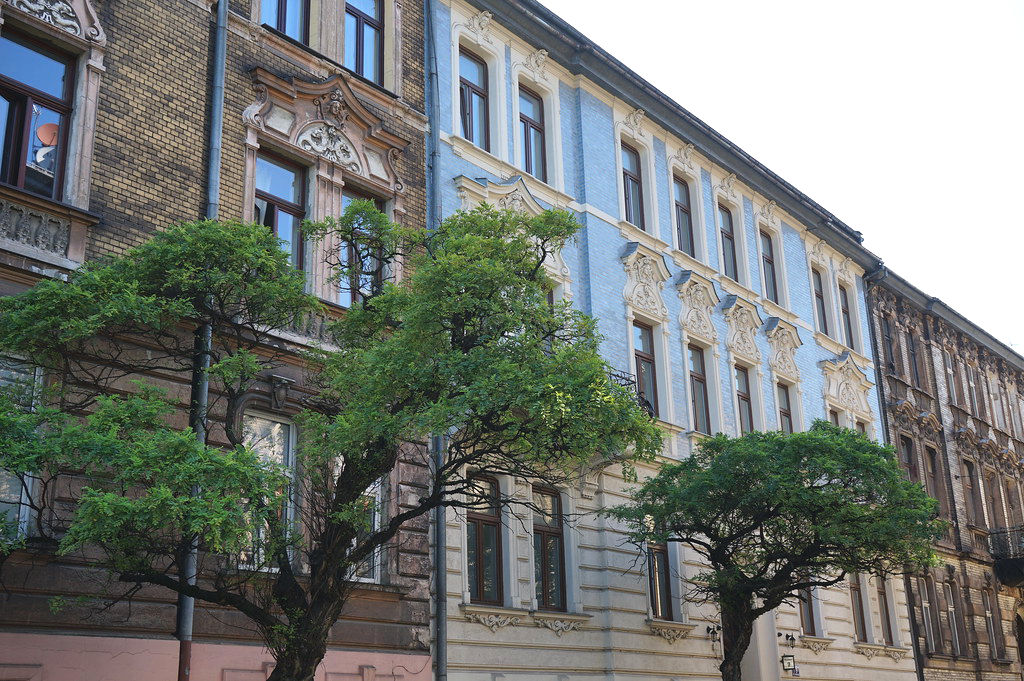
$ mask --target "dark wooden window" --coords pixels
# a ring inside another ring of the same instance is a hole
[[[834,425],[838,426],[840,425],[839,420],[839,415],[838,411],[834,409],[830,409],[828,413],[830,422]]]
[[[703,433],[710,434],[710,414],[708,394],[708,378],[706,372],[704,350],[698,346],[688,345],[689,367],[691,398],[691,408],[693,415],[693,430]]]
[[[303,241],[301,227],[305,214],[305,173],[303,168],[281,158],[261,153],[257,158],[256,164],[254,221],[269,227],[281,242],[283,249],[291,255],[293,265],[299,269],[303,268]]]
[[[930,575],[926,575],[918,579],[918,589],[922,606],[922,615],[925,627],[926,648],[928,652],[938,652],[940,648],[939,637],[940,628],[939,617],[939,606],[934,581]]]
[[[897,366],[895,358],[895,343],[890,320],[887,316],[883,316],[881,321],[883,341],[883,357],[888,372],[895,374],[897,371]]]
[[[687,182],[679,177],[673,177],[673,183],[677,238],[677,248],[692,257],[696,257],[694,232],[692,219],[690,190]]]
[[[370,81],[379,85],[383,85],[384,59],[383,9],[380,0],[347,0],[345,10],[345,66]]]
[[[955,404],[961,404],[962,396],[959,395],[958,384],[956,378],[954,365],[951,359],[949,351],[943,348],[943,361],[947,384],[947,392],[951,401]]]
[[[1022,518],[1020,502],[1017,484],[1013,478],[1005,479],[1006,501],[1008,512],[1008,524],[1016,526],[1024,524],[1024,518]]]
[[[751,395],[749,372],[747,368],[737,365],[735,368],[735,375],[740,429],[742,435],[753,430],[753,419]]]
[[[877,594],[879,609],[879,615],[881,623],[883,643],[888,646],[892,646],[894,642],[892,621],[888,598],[887,583],[883,576],[877,574],[876,578]]]
[[[1007,525],[1005,517],[1002,511],[1002,507],[1000,495],[1000,485],[997,476],[994,472],[989,472],[985,477],[985,497],[987,502],[988,518],[988,526],[990,529],[1005,528]]]
[[[363,242],[342,244],[338,262],[346,271],[338,285],[337,304],[346,307],[350,307],[378,291],[383,281],[384,273],[378,250]],[[369,200],[374,202],[378,210],[384,210],[382,202],[367,196],[358,194],[346,189],[342,195],[342,211],[346,210],[354,200]]]
[[[309,0],[262,0],[261,21],[265,24],[299,42],[304,44],[308,43],[309,25]]]
[[[488,477],[473,478],[470,499],[478,506],[467,510],[467,555],[469,590],[471,602],[503,605],[502,553],[499,485],[495,479]]]
[[[544,104],[541,97],[524,86],[520,85],[519,90],[519,96],[521,147],[520,165],[523,170],[542,181],[547,181]]]
[[[535,592],[539,610],[566,611],[564,546],[562,509],[560,495],[554,490],[535,489],[533,493],[534,515],[534,538]]]
[[[900,436],[900,459],[910,479],[915,482],[920,482],[919,469],[917,463],[915,449],[913,440],[906,436]]]
[[[853,323],[848,290],[847,287],[839,286],[839,291],[842,319],[845,336],[846,345],[852,349],[856,349]]]
[[[963,480],[967,514],[970,523],[979,526],[984,524],[983,520],[984,516],[982,509],[980,496],[979,481],[976,468],[973,462],[964,460],[965,474]]]
[[[857,432],[863,435],[867,436],[867,426],[865,422],[857,420],[856,423],[856,428]]]
[[[0,181],[53,200],[61,200],[65,168],[74,80],[71,68],[72,58],[32,38],[5,28],[0,35]]]
[[[654,336],[652,327],[639,323],[633,323],[634,339],[635,368],[639,395],[646,400],[653,410],[654,415],[658,416],[657,371],[654,350]]]
[[[625,207],[625,217],[626,221],[640,228],[645,230],[641,162],[639,153],[624,141],[621,145],[621,156],[623,179],[623,187]]]
[[[667,547],[664,543],[648,545],[648,562],[649,584],[653,619],[666,620],[672,620],[671,574]]]
[[[778,305],[779,302],[778,285],[775,261],[774,246],[772,237],[768,232],[762,231],[760,233],[763,271],[765,291],[765,297]]]
[[[818,326],[818,330],[827,335],[829,335],[827,308],[822,277],[820,271],[816,269],[812,269],[812,276],[815,301],[815,308]]]
[[[944,583],[944,588],[947,606],[946,612],[948,629],[951,634],[951,643],[953,655],[957,657],[969,655],[967,644],[966,628],[959,586],[951,580]]]
[[[910,378],[913,386],[920,388],[922,386],[921,381],[921,375],[917,350],[917,344],[913,331],[908,330],[905,335],[907,346],[909,369]]]
[[[777,383],[777,392],[779,415],[779,422],[780,430],[788,434],[793,432],[793,421],[789,386],[782,383]]]
[[[989,643],[989,651],[991,659],[1000,660],[1005,659],[1005,642],[1002,628],[1001,615],[998,605],[998,594],[990,589],[983,589],[982,594],[982,603]]]
[[[811,637],[818,636],[817,626],[815,620],[815,605],[812,588],[803,588],[798,591],[799,603],[799,611],[802,634]]]
[[[465,49],[460,49],[460,109],[462,125],[462,136],[482,148],[489,151],[489,113],[488,90],[488,71],[486,63],[481,59]]]
[[[855,639],[860,642],[867,642],[867,628],[868,622],[866,616],[859,577],[856,573],[849,576],[849,589],[850,593],[853,618]]]
[[[926,480],[928,489],[927,490],[931,496],[939,501],[941,515],[948,515],[947,502],[945,492],[945,486],[943,483],[941,462],[935,448],[926,445],[925,452]]]
[[[720,225],[720,231],[722,243],[722,273],[738,282],[738,273],[736,243],[732,212],[723,205],[719,204],[718,208]]]

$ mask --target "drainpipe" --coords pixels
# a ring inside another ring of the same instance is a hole
[[[919,632],[915,615],[916,605],[910,574],[903,574],[904,589],[907,599],[908,611],[915,661],[915,669],[918,681],[925,681],[924,674],[924,660],[920,645]],[[888,445],[890,440],[888,418],[885,399],[882,395],[885,388],[881,362],[875,361],[876,384],[882,397],[880,401],[880,412],[884,433],[884,440]],[[877,268],[870,273],[864,275],[865,284],[872,286],[878,284],[888,276],[888,269],[879,261]],[[869,333],[873,351],[877,351],[878,346],[873,316],[870,314]]]
[[[435,547],[434,559],[435,587],[435,681],[447,681],[447,584],[446,561],[446,507],[441,505],[434,509]],[[432,445],[434,452],[436,470],[440,470],[444,462],[444,439],[440,436],[433,436]]]
[[[440,117],[439,104],[440,100],[439,93],[436,37],[434,31],[433,9],[435,4],[434,0],[424,0],[423,4],[425,32],[424,47],[425,51],[427,111],[429,123],[429,133],[427,141],[427,188],[426,229],[433,229],[440,222],[441,216],[440,193],[440,140],[439,125]]]
[[[228,0],[219,0],[217,7],[211,89],[211,112],[208,136],[207,199],[205,217],[210,220],[218,219],[219,205],[225,82],[228,11]],[[209,387],[208,373],[212,343],[212,325],[204,322],[195,332],[195,351],[191,391],[189,422],[199,443],[205,444],[207,439],[207,422]],[[179,643],[178,681],[189,681],[190,677],[194,607],[194,598],[179,593],[176,630]],[[198,537],[192,536],[188,541],[181,565],[181,574],[189,585],[196,585],[198,554]],[[191,491],[192,496],[198,496],[199,488],[195,485]]]

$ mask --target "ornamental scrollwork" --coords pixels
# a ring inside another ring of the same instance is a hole
[[[795,358],[797,349],[801,343],[796,328],[776,317],[770,317],[766,326],[766,334],[771,345],[771,356],[769,360],[770,366],[780,375],[796,380],[800,379],[800,372]]]
[[[582,622],[577,620],[568,620],[545,618],[543,619],[536,619],[536,623],[538,627],[544,628],[548,629],[556,634],[560,638],[564,633],[581,630]]]
[[[671,644],[688,637],[691,632],[695,629],[695,625],[663,624],[653,621],[649,625],[652,633],[666,640]]]
[[[76,36],[82,35],[82,27],[74,8],[68,0],[9,0],[10,4],[17,9],[24,11],[41,20]]]
[[[631,130],[634,135],[639,138],[645,136],[645,133],[642,129],[642,122],[646,115],[646,112],[642,109],[638,108],[626,115],[623,120],[623,124]]]
[[[466,619],[471,622],[475,622],[480,624],[495,632],[499,629],[508,626],[515,626],[519,625],[521,621],[521,617],[517,616],[470,612],[466,614]]]
[[[737,296],[729,295],[723,305],[723,313],[729,325],[728,346],[736,355],[760,362],[761,354],[755,342],[756,333],[761,325],[760,317],[753,307],[741,302]]]
[[[314,153],[347,170],[357,173],[361,173],[361,167],[358,161],[351,141],[335,126],[325,123],[321,123],[307,129],[298,136],[297,141],[298,146],[307,151]]]
[[[663,260],[659,261],[660,256],[654,256],[641,252],[637,243],[633,242],[627,246],[627,255],[623,258],[627,279],[624,295],[625,301],[633,310],[664,319],[668,314],[661,292],[662,286],[669,274]]]
[[[712,320],[711,313],[718,301],[713,285],[708,281],[698,277],[692,271],[684,271],[680,276],[677,286],[678,294],[683,304],[680,319],[682,326],[689,334],[708,341],[715,341],[717,337],[716,331]]]

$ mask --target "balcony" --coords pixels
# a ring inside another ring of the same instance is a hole
[[[988,535],[988,548],[994,560],[994,571],[1000,582],[1007,586],[1015,587],[1024,586],[1024,525],[1010,528],[994,529]]]
[[[609,369],[609,377],[612,383],[626,388],[633,392],[636,396],[638,405],[652,418],[656,418],[654,406],[650,402],[639,390],[638,384],[634,375]]]
[[[17,267],[43,271],[48,266],[71,271],[82,262],[85,252],[86,235],[90,227],[98,222],[98,217],[69,205],[52,201],[4,184],[0,184],[0,262]]]

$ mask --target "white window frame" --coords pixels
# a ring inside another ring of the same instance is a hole
[[[684,354],[684,363],[686,379],[686,411],[688,420],[686,426],[686,432],[701,435],[705,435],[694,429],[695,421],[692,411],[692,399],[690,383],[690,373],[689,346],[692,345],[700,348],[704,351],[705,379],[707,391],[709,423],[709,435],[722,432],[724,423],[723,402],[720,392],[722,383],[719,367],[721,359],[718,343],[713,344],[694,336],[687,336],[682,339],[682,347]],[[735,380],[730,377],[730,386]]]
[[[716,240],[719,266],[717,270],[723,282],[733,282],[746,289],[751,291],[745,216],[742,196],[737,193],[737,198],[730,198],[720,190],[715,190],[714,195],[714,202],[713,206]],[[737,266],[737,278],[735,281],[725,273],[722,232],[719,205],[728,209],[732,217]]]
[[[670,220],[672,235],[668,241],[672,246],[675,252],[687,259],[691,259],[689,255],[681,250],[678,235],[678,226],[676,218],[674,184],[676,176],[685,181],[689,189],[690,197],[690,215],[694,233],[694,248],[695,254],[692,259],[701,264],[706,265],[709,261],[707,238],[704,219],[704,207],[702,198],[703,184],[699,174],[699,168],[695,170],[688,167],[677,156],[670,157],[668,165],[668,183],[667,188],[671,212]]]
[[[559,92],[560,81],[554,76],[554,86],[531,76],[521,63],[513,63],[511,75],[514,90],[511,104],[511,119],[514,125],[513,143],[513,165],[525,175],[560,192],[564,190],[564,175],[561,148],[561,126]],[[545,146],[546,180],[542,180],[534,175],[528,173],[518,165],[524,142],[521,135],[519,100],[519,87],[523,85],[540,96],[543,108]]]
[[[785,377],[773,370],[771,374],[773,399],[776,429],[781,431],[781,419],[778,389],[779,383],[788,387],[790,406],[790,416],[792,423],[793,433],[805,431],[804,417],[802,405],[802,392],[800,382]]]
[[[516,514],[512,503],[502,503],[499,509],[499,540],[501,544],[502,594],[502,606],[473,603],[469,589],[468,538],[468,526],[465,515],[466,509],[454,509],[460,515],[459,522],[461,530],[461,549],[462,603],[467,606],[480,607],[496,607],[517,608],[515,591],[517,580],[515,572],[518,562],[517,558],[514,554],[516,547],[515,523],[519,522],[522,527],[529,525],[531,553],[532,557],[532,516],[527,524]],[[503,500],[514,500],[516,496],[515,482],[510,476],[487,473],[486,476],[495,479],[498,484],[498,491]],[[471,471],[466,474],[466,479],[472,478],[475,472]]]
[[[896,581],[879,575],[872,575],[871,580],[882,580],[885,584],[886,602],[889,619],[889,626],[892,633],[892,647],[901,647],[902,643],[900,633],[899,620],[896,607]],[[879,633],[878,642],[884,642],[884,636],[881,635],[884,630],[884,626],[882,622],[883,609],[881,603],[877,603]],[[877,593],[877,588],[874,589],[875,596],[872,600],[878,602]]]
[[[283,522],[287,525],[291,525],[294,521],[296,511],[293,486],[295,470],[295,453],[297,441],[297,428],[292,420],[284,416],[269,411],[257,409],[245,409],[241,415],[242,429],[244,435],[244,422],[247,417],[259,418],[289,426],[285,467],[290,481],[284,512]],[[253,554],[256,558],[255,564],[239,560],[239,566],[244,569],[254,570],[256,565],[262,566],[261,571],[270,572],[276,572],[277,568],[272,565],[264,565],[265,558],[262,554],[259,537],[262,532],[262,528],[254,528],[257,537],[255,542],[256,546],[251,549]]]
[[[496,47],[476,39],[473,33],[467,30],[464,23],[457,23],[453,26],[452,37],[452,98],[452,136],[471,146],[475,149],[503,161],[516,165],[514,160],[508,158],[509,152],[507,121],[504,114],[509,110],[506,100],[506,65],[504,49],[504,43],[498,42]],[[489,150],[479,147],[462,136],[460,112],[460,65],[459,52],[463,48],[471,52],[487,65],[488,114]],[[453,20],[457,16],[453,12]]]
[[[625,225],[661,241],[662,237],[659,230],[658,204],[655,188],[656,184],[653,180],[656,171],[653,146],[647,140],[650,136],[648,132],[642,135],[632,134],[626,129],[623,121],[618,121],[617,126],[616,144],[614,149],[616,168],[616,184],[618,193],[619,215],[620,226]],[[626,220],[626,211],[622,159],[622,147],[623,143],[633,148],[639,156],[641,173],[640,181],[642,194],[645,226],[642,227]]]
[[[861,330],[860,299],[858,288],[855,282],[837,277],[835,284],[835,312],[837,323],[836,334],[833,339],[852,350],[859,353],[864,346]],[[846,290],[850,305],[851,328],[853,333],[853,339],[846,338],[845,326],[842,322],[842,301],[840,288]],[[925,349],[922,342],[918,349],[919,356]],[[922,375],[922,382],[927,385],[926,377]]]
[[[815,332],[837,341],[838,332],[836,316],[836,297],[833,293],[833,279],[830,268],[825,264],[815,261],[810,264],[808,271],[808,281],[810,290]],[[825,312],[828,332],[823,329],[819,319],[816,298],[813,273],[816,269],[819,273],[821,278]]]
[[[756,253],[761,289],[761,297],[768,305],[772,305],[788,311],[790,307],[788,281],[785,263],[785,255],[781,229],[772,226],[762,220],[755,220],[755,227],[757,231],[755,242]],[[768,234],[772,243],[776,277],[776,284],[778,291],[778,302],[771,301],[766,295],[767,289],[763,260],[763,255],[760,236],[762,231]]]
[[[655,363],[656,382],[655,390],[658,420],[674,423],[674,402],[671,398],[671,369],[669,361],[668,346],[670,331],[668,323],[664,320],[640,314],[630,309],[627,330],[628,373],[637,381],[637,388],[639,388],[639,377],[636,373],[636,361],[634,341],[634,324],[638,323],[651,329]]]
[[[737,436],[742,436],[738,388],[738,382],[736,376],[736,367],[744,368],[748,374],[749,391],[751,403],[751,411],[752,431],[765,431],[763,388],[762,384],[763,380],[760,366],[737,358],[733,356],[730,365],[730,383],[732,394],[732,404],[735,416],[735,432]]]

